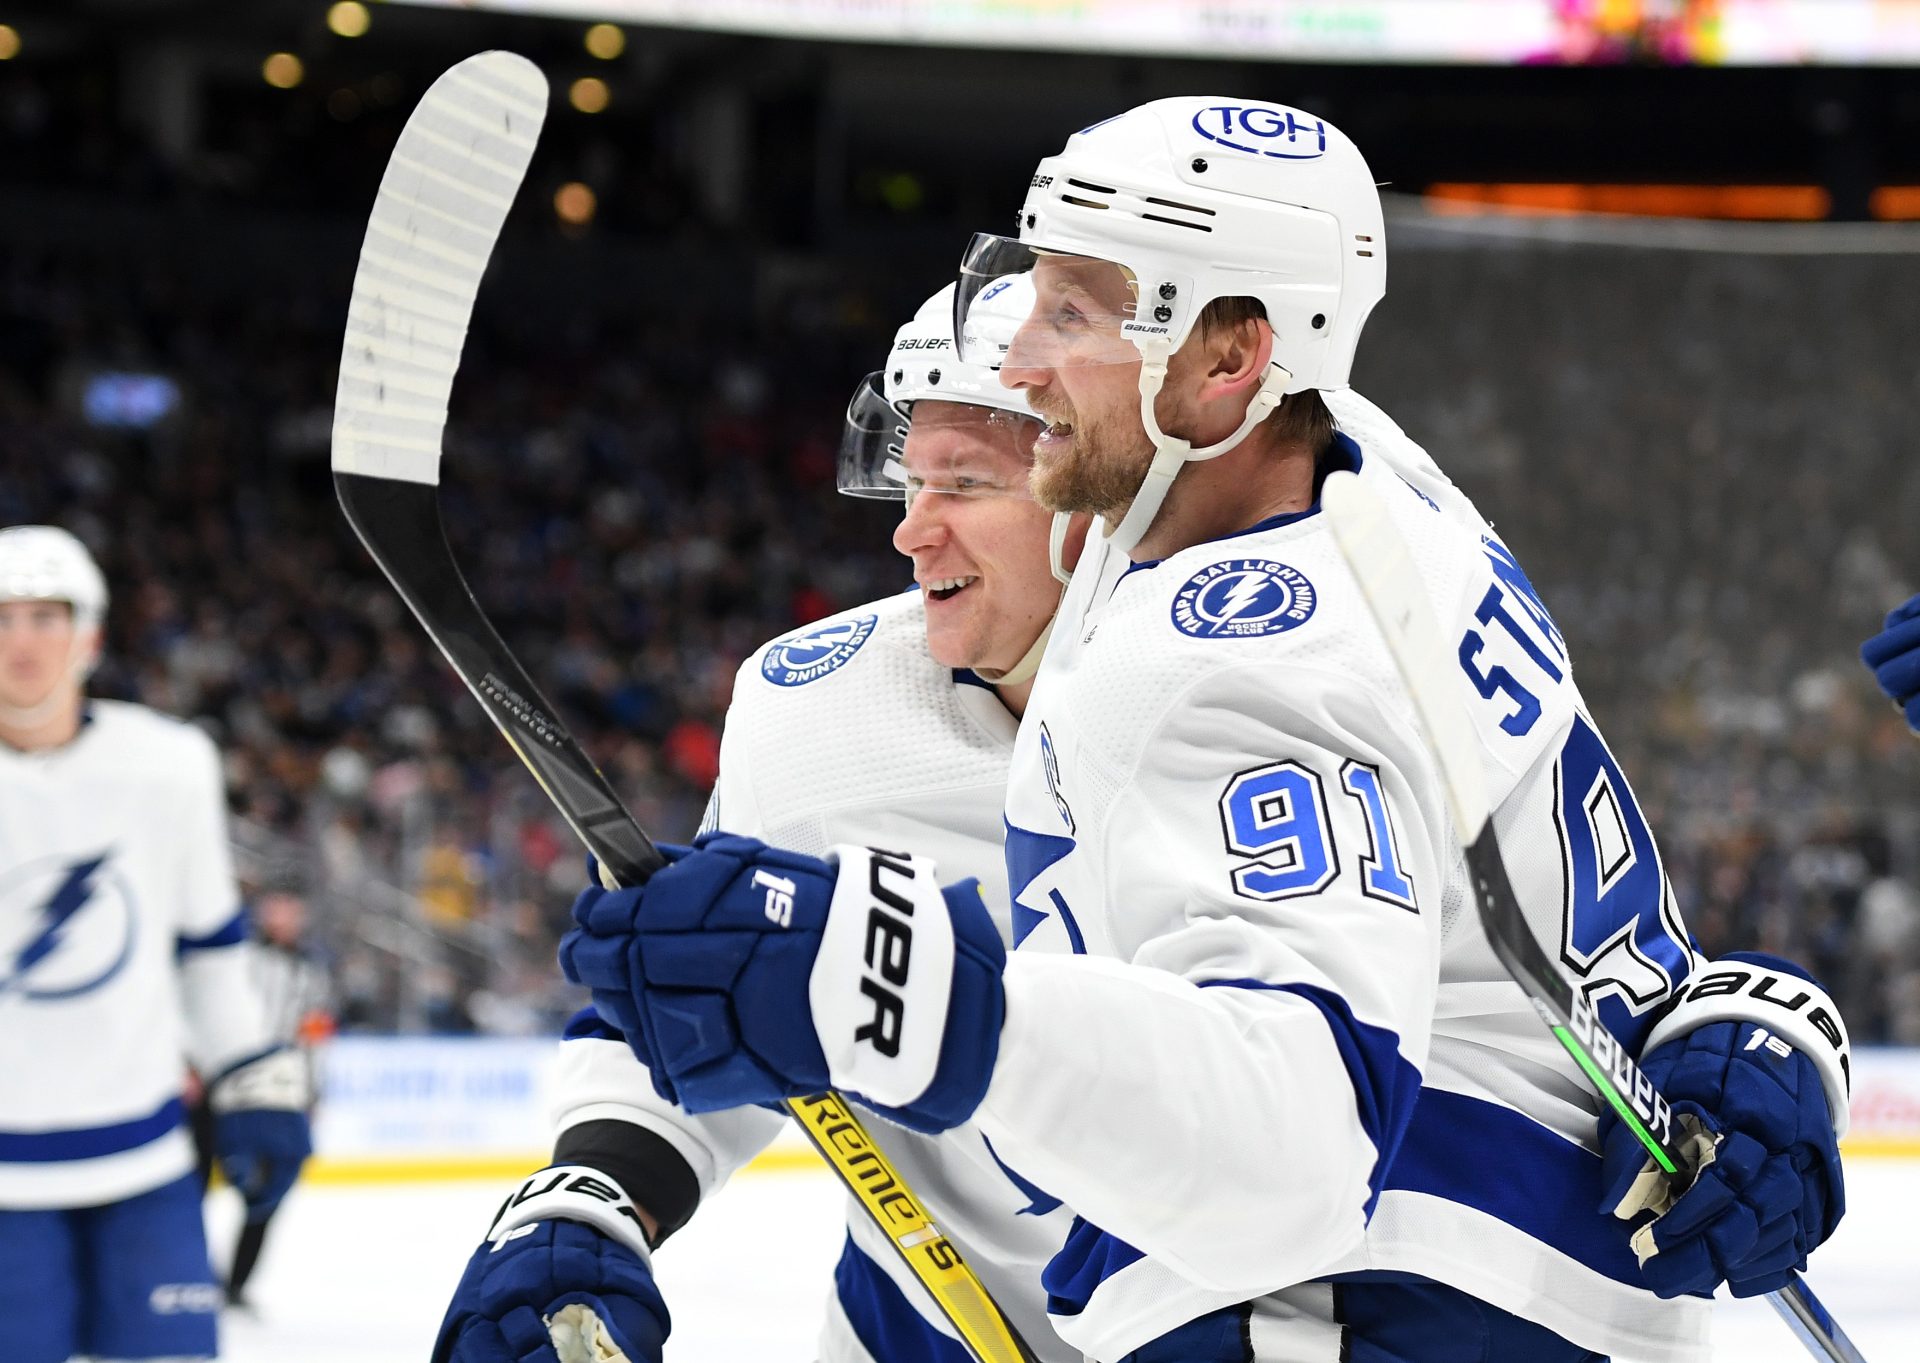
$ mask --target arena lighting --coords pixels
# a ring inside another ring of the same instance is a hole
[[[279,89],[290,89],[299,85],[304,77],[304,67],[299,58],[288,52],[276,52],[267,57],[262,64],[262,75],[268,84]]]
[[[370,15],[366,6],[357,0],[338,0],[328,8],[326,23],[331,32],[341,37],[356,38],[366,34],[370,25]]]
[[[1873,218],[1884,221],[1905,221],[1920,220],[1920,185],[1905,185],[1901,186],[1881,186],[1874,191],[1870,200],[1870,210]]]
[[[1466,183],[1442,182],[1427,186],[1424,199],[1430,211],[1442,214],[1567,214],[1588,213],[1716,219],[1820,221],[1828,216],[1831,206],[1827,190],[1815,185],[1686,185],[1660,184]]]
[[[608,23],[597,23],[588,28],[584,36],[584,46],[590,55],[603,60],[612,60],[622,55],[626,46],[626,38],[623,30],[616,25]]]
[[[592,189],[582,182],[574,181],[562,185],[555,193],[553,202],[555,214],[564,224],[577,227],[586,225],[592,220],[597,209],[597,199]]]
[[[721,0],[405,0],[417,4],[801,39],[1078,52],[1138,53],[1172,57],[1217,57],[1226,52],[1247,60],[1498,65],[1920,65],[1920,0],[1620,0],[1208,0],[1206,4],[1159,0]]]
[[[21,42],[17,31],[10,25],[0,24],[0,60],[10,60],[20,52]]]
[[[569,90],[569,102],[575,110],[588,114],[596,114],[604,110],[610,101],[610,91],[605,81],[595,77],[583,77],[574,81]]]

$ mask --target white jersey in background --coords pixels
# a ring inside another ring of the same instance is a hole
[[[934,859],[945,882],[975,876],[1006,941],[1012,940],[1002,847],[1002,813],[1016,721],[984,681],[937,664],[927,650],[923,597],[911,591],[833,617],[765,645],[739,671],[722,741],[720,777],[706,823],[817,857],[840,843],[907,849]],[[867,1115],[868,1130],[1044,1363],[1079,1363],[1079,1352],[1061,1343],[1049,1325],[1040,1271],[1064,1240],[1070,1220],[1057,1202],[1011,1176],[971,1124],[932,1138]],[[559,1127],[608,1118],[638,1123],[670,1141],[697,1174],[703,1199],[771,1140],[786,1118],[758,1107],[691,1117],[656,1097],[643,1067],[622,1041],[581,1037],[561,1044]],[[859,1204],[849,1199],[848,1236],[819,1350],[824,1363],[937,1363],[964,1363],[969,1357],[936,1307]]]
[[[57,1208],[105,1204],[167,1184],[194,1168],[181,1099],[187,1058],[208,1076],[267,1050],[273,1044],[246,972],[244,923],[229,856],[221,764],[215,745],[199,730],[136,705],[93,700],[75,739],[57,748],[25,754],[0,744],[0,1208]]]
[[[1093,1357],[1113,1360],[1187,1320],[1261,1295],[1245,1325],[1254,1360],[1340,1358],[1334,1274],[1388,1270],[1434,1279],[1539,1323],[1586,1348],[1665,1363],[1704,1358],[1708,1302],[1660,1300],[1642,1286],[1626,1225],[1601,1214],[1595,1100],[1484,940],[1436,771],[1390,656],[1317,508],[1136,565],[1093,536],[1069,590],[1019,736],[1008,788],[1008,862],[1019,948],[1008,962],[1007,1040],[978,1121],[1008,1164],[1084,1217],[1047,1273],[1058,1333]],[[1636,1050],[1658,1006],[1695,965],[1650,832],[1574,688],[1562,639],[1512,557],[1428,457],[1363,398],[1334,393],[1342,459],[1379,491],[1411,549],[1468,683],[1501,844],[1534,932],[1575,977],[1618,981],[1602,990],[1601,1017]]]

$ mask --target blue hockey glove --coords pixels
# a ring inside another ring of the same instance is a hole
[[[654,1281],[644,1236],[631,1204],[613,1180],[582,1166],[563,1166],[536,1172],[507,1200],[484,1242],[470,1259],[440,1328],[431,1363],[589,1363],[621,1354],[631,1363],[660,1363],[671,1319]]]
[[[295,1050],[279,1049],[231,1068],[209,1084],[208,1099],[214,1113],[214,1153],[224,1178],[242,1194],[248,1222],[266,1220],[291,1188],[312,1149],[307,1109],[312,1098],[305,1059]]]
[[[781,1100],[839,1087],[897,1122],[925,1132],[943,1130],[967,1120],[984,1095],[997,1051],[1004,1010],[1004,948],[974,880],[941,889],[925,858],[840,846],[824,861],[725,833],[710,833],[688,848],[662,847],[670,862],[643,887],[609,892],[590,886],[574,904],[575,928],[561,941],[560,962],[569,980],[591,987],[595,1009],[624,1035],[664,1097],[692,1113]]]
[[[1609,1109],[1600,1120],[1604,1186],[1601,1210],[1629,1219],[1648,1210],[1656,1214],[1632,1238],[1647,1284],[1662,1298],[1711,1293],[1723,1280],[1737,1297],[1775,1291],[1831,1233],[1844,1211],[1844,1187],[1829,1088],[1816,1062],[1761,1022],[1724,1019],[1707,1023],[1655,1047],[1639,1062],[1648,1079],[1669,1100],[1678,1126],[1698,1137],[1703,1162],[1694,1181],[1675,1197],[1638,1139]],[[1795,984],[1781,962],[1767,961],[1777,978]]]
[[[1883,631],[1862,643],[1861,655],[1883,692],[1902,709],[1910,728],[1920,735],[1920,595],[1916,595],[1887,615]]]

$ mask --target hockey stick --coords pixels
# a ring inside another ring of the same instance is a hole
[[[512,53],[488,51],[453,66],[428,90],[402,130],[373,206],[352,292],[333,427],[332,464],[339,501],[356,534],[442,653],[601,866],[610,886],[642,884],[665,861],[497,634],[471,594],[447,543],[438,505],[439,464],[449,396],[482,274],[530,159],[547,109],[547,83],[534,64]],[[878,1225],[981,1363],[1034,1363],[1033,1357],[976,1277],[895,1172],[844,1101],[831,1093],[787,1103],[803,1130]]]
[[[1359,584],[1416,707],[1447,790],[1457,836],[1463,845],[1480,921],[1497,956],[1596,1091],[1638,1137],[1665,1174],[1684,1176],[1692,1170],[1676,1142],[1668,1103],[1602,1025],[1585,994],[1574,990],[1534,938],[1513,891],[1493,827],[1485,782],[1452,658],[1441,642],[1437,620],[1411,555],[1378,495],[1351,473],[1328,476],[1321,501],[1340,549]],[[1768,1298],[1811,1353],[1836,1363],[1865,1363],[1858,1351],[1798,1274]]]

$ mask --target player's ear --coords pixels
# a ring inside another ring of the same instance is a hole
[[[1250,316],[1208,325],[1203,322],[1197,336],[1201,344],[1204,375],[1199,394],[1202,401],[1249,394],[1262,382],[1272,356],[1274,337],[1271,325],[1264,317]]]

